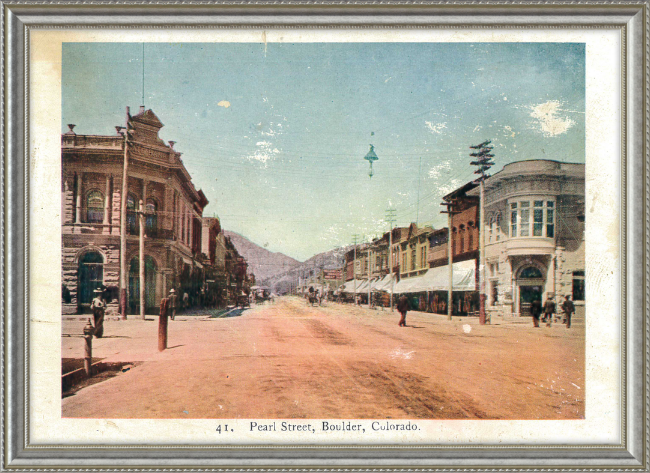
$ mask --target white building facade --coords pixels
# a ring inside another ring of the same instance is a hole
[[[585,285],[584,209],[585,195],[585,165],[577,163],[568,163],[546,160],[529,160],[509,164],[485,181],[485,221],[482,226],[485,236],[487,310],[493,315],[520,316],[530,315],[530,303],[537,298],[543,303],[550,294],[559,306],[567,295],[571,295],[577,308],[577,316],[584,315]],[[479,194],[479,188],[471,190],[468,194]]]

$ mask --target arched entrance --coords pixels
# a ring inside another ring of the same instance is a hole
[[[93,291],[98,288],[101,288],[103,284],[103,258],[101,254],[97,252],[87,252],[79,259],[78,278],[78,305],[86,304],[90,304],[94,296]]]
[[[526,266],[520,270],[517,280],[517,285],[519,293],[519,312],[521,316],[526,316],[531,315],[530,311],[531,303],[535,300],[543,300],[544,280],[544,276],[542,271],[535,266]]]
[[[157,308],[156,299],[156,286],[157,268],[154,259],[150,256],[145,256],[144,260],[145,268],[145,312],[153,310]],[[129,304],[131,309],[131,313],[139,313],[140,297],[139,293],[140,289],[139,272],[139,259],[135,257],[130,261],[129,280]]]

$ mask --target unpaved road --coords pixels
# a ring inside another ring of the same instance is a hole
[[[373,418],[412,419],[567,419],[584,417],[584,325],[579,324],[568,330],[562,325],[534,329],[530,324],[478,325],[475,319],[448,322],[441,316],[409,312],[406,328],[398,327],[399,314],[330,303],[327,307],[310,307],[300,298],[283,298],[273,304],[260,305],[231,318],[179,317],[169,325],[169,349],[159,354],[156,350],[157,323],[153,321],[106,322],[106,339],[96,341],[97,356],[123,361],[140,361],[144,363],[114,378],[92,386],[62,400],[63,417],[112,418],[334,418],[354,419]],[[81,356],[80,339],[64,339],[62,357]]]

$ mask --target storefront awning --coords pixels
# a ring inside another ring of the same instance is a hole
[[[409,293],[433,291],[446,291],[449,287],[449,281],[448,266],[440,266],[442,267],[431,268],[422,276],[404,279],[395,285],[395,293],[399,294],[404,293]],[[476,290],[475,274],[475,260],[471,260],[453,264],[453,291],[472,291]]]

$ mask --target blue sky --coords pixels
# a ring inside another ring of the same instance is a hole
[[[468,146],[492,139],[494,146],[495,172],[509,162],[531,159],[585,162],[585,51],[583,43],[267,43],[145,43],[144,48],[144,106],[153,110],[165,125],[160,138],[175,141],[195,184],[211,200],[204,215],[219,215],[223,227],[240,233],[258,244],[302,260],[318,252],[349,244],[354,233],[370,238],[386,230],[385,209],[395,207],[399,226],[415,221],[439,228],[446,225],[446,216],[439,213],[441,196],[474,178]],[[126,105],[137,111],[143,96],[143,43],[65,43],[63,48],[62,133],[73,122],[79,134],[115,134],[114,126],[123,124]],[[372,143],[378,156],[371,180],[368,175],[368,162],[363,159]]]

